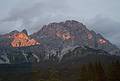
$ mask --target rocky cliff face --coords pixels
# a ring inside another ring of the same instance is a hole
[[[4,47],[4,48],[0,46],[0,64],[21,64],[28,63],[37,64],[35,63],[39,64],[44,63],[42,64],[47,63],[48,65],[51,64],[56,64],[60,63],[61,64],[82,63],[82,64],[86,63],[95,62],[99,60],[100,61],[104,63],[112,63],[113,61],[120,60],[120,56],[118,56],[112,55],[107,52],[103,50],[97,50],[92,48],[86,47],[76,47],[72,48],[72,46],[70,49],[59,51],[55,51],[53,50],[49,51],[44,48],[46,47],[39,46],[23,47],[18,48]]]
[[[50,47],[60,48],[64,48],[68,46],[77,46],[75,45],[82,46],[86,46],[96,49],[102,49],[112,54],[119,54],[120,52],[119,48],[118,48],[114,45],[108,40],[103,37],[102,35],[97,33],[92,30],[92,31],[86,28],[86,26],[79,22],[73,20],[69,20],[65,22],[55,23],[53,23],[43,26],[43,28],[39,31],[35,33],[32,35],[31,36],[36,39],[41,41],[45,44]]]
[[[13,41],[11,43],[12,46],[15,47],[22,47],[29,46],[37,45],[41,44],[34,39],[31,39],[27,34],[26,32],[19,32],[21,33],[14,34],[13,37]]]
[[[16,34],[20,32],[16,30],[14,31],[13,31],[9,33],[1,35],[0,36],[0,46],[11,46],[12,37],[15,33]]]
[[[87,55],[87,58],[89,58],[89,53],[92,57],[96,58],[96,54],[101,55],[107,55],[111,57],[113,56],[111,55],[120,55],[120,50],[108,40],[105,38],[100,34],[98,34],[92,30],[87,29],[86,26],[79,22],[72,20],[68,20],[68,21],[57,23],[53,23],[43,26],[43,28],[37,32],[31,35],[28,35],[26,30],[21,31],[23,32],[15,31],[14,31],[4,35],[0,35],[0,64],[3,63],[8,63],[12,64],[17,63],[38,63],[46,61],[54,63],[54,62],[58,62],[63,61],[63,62],[67,61],[71,59],[73,60],[77,58],[79,60],[81,60],[77,57],[80,57],[81,58]],[[107,57],[105,56],[104,56],[105,58]],[[90,59],[92,60],[91,57]]]
[[[13,31],[7,34],[3,35],[0,36],[1,42],[0,43],[1,47],[2,45],[5,46],[19,47],[24,47],[28,46],[39,45],[40,43],[36,41],[36,40],[29,37],[29,35],[28,35],[26,30],[21,31],[23,32]],[[2,40],[3,40],[3,41],[2,42]]]

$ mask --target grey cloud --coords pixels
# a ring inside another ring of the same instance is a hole
[[[119,46],[120,46],[120,41],[119,43],[120,37],[120,22],[118,22],[113,19],[109,18],[99,15],[97,16],[89,21],[88,20],[89,25],[88,23],[89,28],[95,30],[95,31],[100,33],[110,40],[111,42]]]
[[[43,2],[43,0],[39,2],[35,4],[35,3],[30,6],[25,5],[27,6],[20,8],[19,9],[19,5],[17,9],[17,7],[10,12],[10,16],[2,21],[13,21],[19,19],[30,19],[34,17],[40,17],[47,14],[53,14],[51,13],[57,14],[57,12],[61,13],[59,12],[64,12],[66,7],[65,8],[66,4],[64,3],[65,1],[64,0],[58,1],[60,0],[44,0]],[[22,7],[22,4],[21,5]]]
[[[12,9],[9,16],[1,21],[1,22],[5,23],[6,22],[16,21],[20,20],[24,23],[21,26],[22,29],[25,28],[29,30],[30,32],[34,32],[30,30],[32,29],[35,30],[37,29],[35,28],[39,29],[35,26],[40,25],[42,25],[53,20],[64,19],[63,14],[64,13],[68,11],[69,10],[65,8],[68,8],[66,2],[66,0],[43,0],[45,1],[41,0],[39,0],[37,3],[29,2],[33,0],[28,0],[23,3],[26,4],[28,3],[30,5],[24,5],[22,6],[23,1],[22,3],[21,1],[21,4],[17,4],[19,5],[15,7],[17,8]],[[36,18],[36,22],[33,22],[33,20],[35,20]],[[21,5],[22,7],[19,6]]]

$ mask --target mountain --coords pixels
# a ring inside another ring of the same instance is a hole
[[[81,23],[73,20],[69,20],[65,22],[55,23],[51,23],[47,25],[43,26],[43,28],[37,32],[29,36],[26,30],[20,31],[22,32],[16,31],[16,30],[6,34],[0,36],[0,80],[3,81],[44,81],[79,81],[77,80],[84,81],[120,81],[119,77],[120,75],[120,50],[108,40],[105,38],[100,34],[98,34],[92,30],[87,29],[87,27]]]
[[[19,31],[15,30],[11,32],[6,34],[0,35],[0,45],[3,46],[10,46],[11,44],[12,38],[11,37],[15,34],[19,33]]]
[[[13,40],[11,43],[12,46],[15,47],[22,47],[36,45],[37,45],[41,44],[34,39],[32,39],[30,38],[25,30],[22,31],[22,32],[15,34],[14,33]]]
[[[87,29],[87,27],[81,23],[77,21],[73,20],[66,20],[68,21],[57,23],[51,23],[47,25],[43,26],[43,28],[37,32],[31,35],[31,37],[35,38],[36,40],[40,41],[48,47],[48,48],[53,49],[62,49],[67,47],[68,46],[77,46],[75,45],[82,46],[86,46],[96,49],[102,49],[110,53],[111,54],[119,55],[120,54],[120,50],[117,46],[113,45],[110,41],[105,38],[100,34],[95,32],[95,31]]]
[[[37,46],[23,47],[18,48],[8,47],[1,47],[0,45],[0,64],[21,64],[25,63],[40,64],[42,63],[46,65],[47,64],[56,64],[60,63],[61,64],[66,64],[64,65],[71,63],[69,64],[74,63],[74,64],[78,63],[82,64],[87,63],[91,63],[89,62],[95,63],[97,61],[101,61],[101,62],[106,64],[111,63],[114,61],[119,60],[120,60],[120,56],[112,55],[107,52],[103,50],[97,50],[92,48],[86,47],[75,47],[71,49],[69,49],[64,52],[63,49],[61,52],[60,50],[56,51],[51,50],[51,51],[46,50],[44,46],[40,45],[42,46],[35,45]]]
[[[92,61],[96,61],[97,58],[100,58],[101,62],[102,60],[106,63],[108,63],[110,59],[111,60],[110,62],[114,60],[119,60],[120,50],[117,46],[114,45],[108,40],[101,35],[92,30],[87,29],[87,27],[83,24],[77,21],[73,20],[66,20],[68,21],[57,23],[51,23],[47,25],[44,25],[39,31],[29,35],[28,34],[26,30],[20,31],[22,32],[16,31],[16,30],[6,34],[2,35],[0,35],[0,64],[4,63],[11,64],[31,63],[37,63],[46,62],[51,64],[52,63],[65,63],[69,61],[78,62],[82,63]]]
[[[41,43],[37,42],[37,40],[35,40],[29,37],[29,36],[26,30],[24,28],[24,30],[20,32],[16,30],[11,32],[7,34],[1,35],[0,38],[1,42],[0,40],[0,45],[6,46],[19,47],[23,47],[28,46],[37,45]]]
[[[72,64],[70,63],[75,64],[86,64],[90,63],[101,62],[103,64],[109,64],[117,60],[118,60],[118,62],[120,57],[115,55],[112,55],[107,52],[103,50],[98,50],[91,48],[87,47],[81,48],[83,47],[77,47],[73,50],[68,52],[64,55],[62,60],[61,61],[62,64]]]

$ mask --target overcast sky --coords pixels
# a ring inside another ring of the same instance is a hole
[[[112,42],[115,44],[120,45],[120,4],[120,0],[0,0],[0,34],[1,34],[12,31],[13,30],[19,30],[26,29],[31,33],[35,31],[38,31],[42,26],[42,25],[57,21],[57,22],[62,21],[69,20],[67,19],[77,20],[84,23],[84,24],[88,25],[89,30],[90,29],[94,29],[96,31],[101,33],[106,37]]]

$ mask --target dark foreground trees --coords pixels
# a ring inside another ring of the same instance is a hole
[[[32,67],[30,71],[30,72],[19,72],[12,70],[10,71],[13,71],[9,73],[2,71],[0,71],[1,72],[0,75],[0,81],[120,81],[120,65],[119,61],[117,61],[110,64],[103,64],[99,62],[95,63],[83,64],[72,64],[64,66],[51,66],[48,68],[42,68],[41,70],[41,67]],[[17,68],[16,66],[15,68],[11,68],[13,69],[17,69]],[[21,71],[23,70],[23,66],[21,69]],[[10,69],[9,67],[8,69]],[[19,68],[18,69],[20,71]]]
[[[80,69],[80,74],[81,80],[79,81],[107,81],[107,78],[103,68],[100,62],[93,65],[91,64],[88,64],[85,68],[85,66]]]
[[[119,61],[117,61],[115,62],[110,65],[109,66],[108,79],[110,81],[120,81],[120,65]]]

